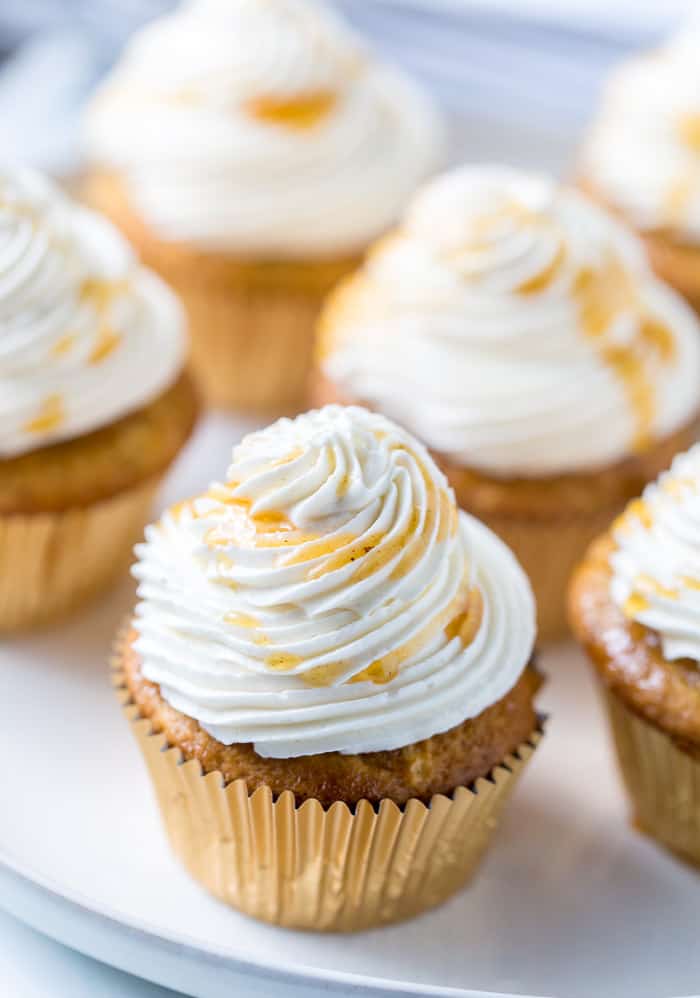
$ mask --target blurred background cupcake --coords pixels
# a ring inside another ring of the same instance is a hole
[[[660,276],[681,291],[696,309],[700,310],[700,20],[689,22],[661,47],[623,63],[611,77],[603,93],[601,105],[584,146],[579,167],[580,183],[599,199],[623,215],[644,237],[652,263]]]
[[[193,369],[209,402],[246,409],[293,411],[302,404],[312,347],[313,324],[320,301],[338,278],[353,268],[366,245],[396,219],[412,189],[435,167],[443,141],[436,109],[421,89],[398,71],[380,64],[335,13],[311,0],[192,0],[138,32],[88,108],[85,131],[89,172],[85,191],[90,202],[110,215],[129,237],[146,263],[161,273],[180,293],[189,315],[193,340]]]
[[[404,424],[429,446],[446,472],[461,505],[488,523],[514,550],[532,579],[538,601],[540,635],[549,639],[565,632],[565,589],[569,574],[589,543],[617,512],[691,440],[700,403],[700,331],[693,313],[679,296],[652,275],[641,245],[627,229],[579,193],[541,176],[495,166],[463,168],[433,181],[414,199],[399,229],[376,245],[362,268],[332,295],[319,326],[317,400],[362,401]]]
[[[0,171],[0,536],[0,633],[29,627],[69,609],[104,586],[129,559],[132,546],[149,515],[152,498],[161,477],[187,439],[195,420],[195,395],[183,370],[186,357],[185,322],[178,302],[161,280],[139,265],[122,236],[106,220],[71,201],[40,175],[20,169]]]
[[[684,858],[700,866],[700,688],[698,681],[700,658],[700,444],[675,459],[670,470],[629,505],[623,516],[593,545],[572,582],[570,603],[572,624],[599,677],[607,705],[622,774],[631,799],[634,820],[641,829]]]
[[[278,924],[307,929],[358,929],[407,917],[442,901],[470,876],[492,835],[498,814],[540,735],[533,701],[540,683],[532,664],[536,612],[528,580],[507,547],[481,523],[457,509],[449,484],[421,445],[396,425],[363,409],[333,406],[280,422],[247,437],[236,448],[224,483],[166,513],[138,551],[139,602],[131,632],[118,648],[116,664],[132,726],[147,760],[171,843],[191,873],[211,891],[247,913]]]

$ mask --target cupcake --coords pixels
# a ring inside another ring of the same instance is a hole
[[[700,444],[675,458],[670,470],[661,475],[592,546],[571,584],[570,610],[573,629],[589,655],[602,686],[624,781],[630,796],[637,825],[669,849],[698,865],[700,860]]]
[[[612,76],[605,89],[600,110],[592,126],[578,167],[581,184],[593,195],[625,217],[645,240],[653,266],[661,277],[676,288],[700,311],[700,23],[692,30],[686,29],[658,50],[638,56],[623,64]]]
[[[580,193],[543,178],[500,166],[462,168],[435,181],[416,197],[399,229],[373,249],[365,265],[332,296],[320,323],[316,401],[362,402],[398,421],[428,445],[453,486],[460,505],[484,521],[508,543],[530,575],[538,605],[540,637],[550,640],[566,632],[565,589],[571,570],[593,538],[690,440],[700,402],[700,333],[694,314],[678,296],[654,277],[634,236]]]
[[[105,219],[75,204],[42,177],[27,170],[0,170],[0,527],[0,633],[31,627],[70,609],[107,584],[128,562],[129,552],[149,516],[151,500],[160,478],[189,436],[195,416],[195,400],[189,380],[183,373],[186,340],[181,310],[175,298],[161,281],[137,263],[121,235]]]
[[[244,439],[235,449],[225,482],[167,512],[138,549],[139,600],[133,621],[116,646],[116,682],[148,765],[171,844],[190,873],[214,894],[252,916],[285,926],[325,930],[356,929],[404,918],[441,901],[467,880],[489,840],[499,812],[540,735],[533,700],[539,680],[532,666],[535,612],[530,585],[511,552],[485,526],[457,509],[448,483],[422,446],[388,420],[362,409],[333,406],[279,422]]]
[[[304,0],[192,0],[139,32],[87,110],[86,143],[89,168],[85,195],[123,229],[143,258],[179,292],[188,311],[193,342],[193,369],[210,403],[250,410],[298,411],[304,397],[313,345],[313,324],[323,297],[339,278],[353,269],[366,245],[393,221],[417,183],[432,169],[441,145],[441,128],[435,109],[420,89],[398,71],[379,65],[345,24],[323,6]]]

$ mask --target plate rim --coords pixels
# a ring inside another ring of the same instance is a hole
[[[252,975],[274,982],[296,986],[314,984],[337,994],[350,993],[381,998],[402,995],[406,998],[522,998],[545,998],[539,996],[387,981],[370,975],[306,966],[302,968],[276,968],[255,959],[246,960],[232,955],[218,946],[202,944],[183,933],[171,932],[164,933],[151,923],[134,918],[79,892],[70,891],[42,873],[32,869],[15,860],[0,846],[0,881],[4,888],[0,893],[0,906],[11,915],[40,932],[103,963],[134,973],[129,967],[112,961],[102,954],[98,955],[78,939],[67,942],[59,937],[37,918],[29,918],[9,907],[11,888],[27,897],[38,891],[41,898],[63,908],[71,915],[99,923],[103,936],[109,935],[145,948],[165,948],[171,956],[184,957],[192,967],[204,962],[214,967],[218,965],[238,973]],[[148,977],[138,971],[136,976],[172,987],[178,986],[165,978]]]

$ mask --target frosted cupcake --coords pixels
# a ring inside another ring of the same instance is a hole
[[[254,916],[284,925],[316,929],[354,929],[406,917],[442,900],[469,877],[491,834],[498,813],[539,736],[533,700],[539,681],[531,667],[536,617],[531,588],[512,554],[485,526],[457,509],[448,484],[425,450],[395,424],[359,408],[326,407],[253,434],[236,447],[225,483],[167,512],[138,550],[139,599],[132,631],[119,643],[115,665],[135,732],[146,757],[172,845],[191,873],[213,893]]]
[[[639,242],[620,224],[579,193],[545,178],[502,167],[463,168],[434,181],[413,201],[400,228],[376,247],[363,267],[332,296],[320,325],[318,401],[360,401],[401,422],[428,445],[450,480],[460,504],[490,525],[511,546],[530,575],[538,603],[540,635],[549,639],[565,632],[565,588],[570,572],[590,541],[690,440],[700,401],[700,335],[694,314],[678,296],[651,274]]]
[[[160,478],[186,440],[196,415],[193,391],[183,371],[186,341],[183,317],[176,299],[161,281],[138,264],[121,235],[105,219],[73,203],[42,177],[27,170],[0,170],[0,525],[0,633],[34,625],[71,608],[108,583],[126,559],[149,514],[151,499]]]
[[[661,277],[681,291],[696,309],[700,309],[700,21],[693,27],[687,27],[659,50],[635,58],[623,64],[610,79],[581,158],[580,181],[591,193],[620,213],[644,236],[653,265]]]
[[[189,310],[195,371],[209,400],[216,404],[281,411],[299,408],[305,391],[313,339],[313,324],[321,299],[338,278],[353,268],[366,245],[393,221],[417,183],[432,169],[442,141],[435,109],[419,88],[397,71],[378,64],[348,27],[326,8],[306,0],[193,0],[139,32],[89,108],[86,124],[90,200],[120,225],[143,257],[177,289]]]
[[[675,459],[670,470],[644,492],[591,548],[571,585],[571,622],[601,679],[624,780],[631,797],[636,824],[667,847],[700,865],[700,543],[700,444]]]

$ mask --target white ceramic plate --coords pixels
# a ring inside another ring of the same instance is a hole
[[[631,830],[592,685],[580,654],[566,646],[543,655],[542,664],[549,677],[543,705],[552,713],[546,737],[523,779],[477,882],[442,908],[404,925],[346,937],[293,933],[255,923],[207,896],[178,866],[168,851],[141,761],[110,687],[106,664],[111,636],[134,598],[126,579],[118,591],[68,624],[38,637],[2,643],[0,654],[0,905],[68,945],[139,975],[204,998],[241,994],[273,998],[330,994],[488,995],[509,993],[566,998],[645,998],[698,993],[700,981],[700,948],[697,943],[700,878]],[[210,477],[221,477],[242,424],[210,416],[172,476],[164,501],[196,492]]]

